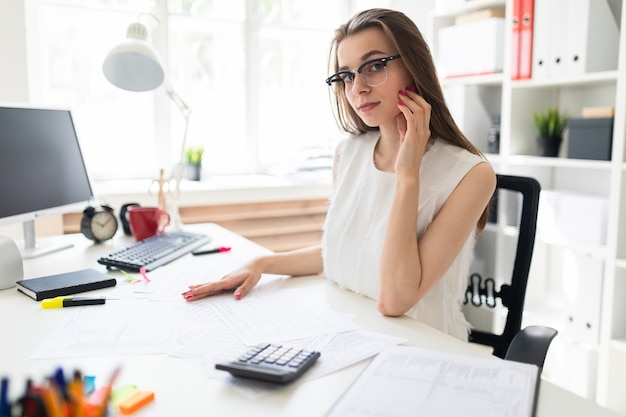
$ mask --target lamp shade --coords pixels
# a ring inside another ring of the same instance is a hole
[[[129,91],[140,92],[152,90],[161,85],[164,79],[164,71],[158,53],[147,41],[147,29],[142,23],[132,23],[127,30],[127,39],[112,49],[105,58],[103,65],[103,73],[110,82],[118,87]]]

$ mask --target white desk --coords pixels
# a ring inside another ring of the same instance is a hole
[[[121,358],[123,370],[117,383],[132,383],[155,392],[155,402],[135,414],[139,417],[150,416],[253,416],[318,417],[323,415],[364,369],[366,361],[327,376],[310,381],[298,381],[277,392],[256,400],[251,400],[221,381],[206,378],[185,360],[165,355],[146,355]],[[2,342],[0,361],[0,375],[11,377],[11,399],[21,393],[27,376],[39,381],[59,366],[68,371],[78,368],[105,377],[120,363],[120,359],[107,357],[70,360],[31,360],[30,356],[63,320],[71,309],[41,310],[40,304],[12,289],[0,291],[0,333]],[[375,302],[339,288],[321,277],[313,276],[288,280],[288,286],[306,287],[311,297],[329,304],[338,311],[356,314],[355,322],[368,329],[408,339],[408,344],[452,352],[481,356],[489,354],[481,347],[461,342],[408,317],[394,318],[383,317],[377,312]],[[40,258],[24,261],[25,278],[59,273],[85,268],[106,269],[95,262],[97,258],[133,242],[127,237],[117,237],[114,241],[94,246],[81,235],[67,235],[60,238],[75,243],[73,248]],[[538,416],[616,416],[616,414],[545,381],[541,385]],[[187,230],[204,232],[211,235],[216,246],[232,246],[234,251],[253,256],[261,250],[257,245],[213,224],[188,226]],[[184,257],[175,262],[185,262]],[[106,294],[106,289],[97,292]]]

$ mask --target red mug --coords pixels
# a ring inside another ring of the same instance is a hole
[[[168,212],[158,207],[152,207],[130,206],[127,212],[130,229],[136,241],[141,241],[153,236],[163,233],[166,226],[168,226],[170,222],[170,216]]]

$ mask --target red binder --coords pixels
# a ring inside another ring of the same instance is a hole
[[[534,0],[521,0],[521,17],[520,24],[519,47],[519,79],[530,79],[532,74],[533,31],[534,19]]]
[[[520,21],[522,8],[522,4],[523,0],[513,0],[512,17],[512,34],[511,57],[511,80],[516,80],[520,79],[519,64],[520,36],[520,27],[521,29]]]

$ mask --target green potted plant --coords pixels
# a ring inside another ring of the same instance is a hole
[[[186,149],[185,154],[186,168],[185,166],[186,178],[194,181],[199,181],[201,176],[202,162],[204,148],[198,146],[196,147],[190,147]]]
[[[537,144],[538,142],[538,152],[540,156],[549,156],[554,157],[558,156],[560,146],[562,141],[564,128],[567,126],[568,116],[566,111],[559,111],[559,109],[554,107],[550,107],[542,111],[538,111],[533,114],[535,125],[538,131]]]

